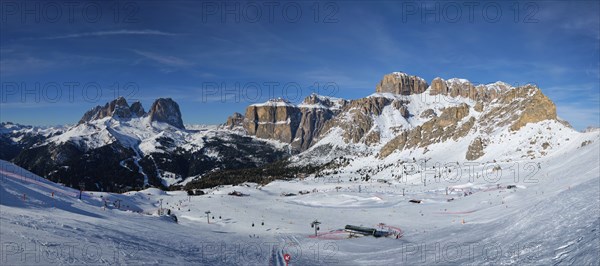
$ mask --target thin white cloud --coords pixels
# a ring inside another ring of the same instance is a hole
[[[175,36],[179,34],[165,32],[154,30],[116,30],[114,31],[104,31],[92,32],[78,33],[63,35],[46,37],[36,38],[29,38],[26,40],[48,40],[65,39],[87,37],[107,36],[116,35],[147,35],[170,36]]]
[[[165,55],[157,54],[155,53],[136,50],[131,50],[134,52],[139,55],[143,56],[143,57],[167,66],[172,67],[184,67],[194,65],[193,63],[177,57]]]

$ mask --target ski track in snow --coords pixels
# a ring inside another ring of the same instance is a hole
[[[420,265],[598,265],[600,260],[600,167],[598,132],[573,136],[570,144],[578,144],[587,139],[595,141],[585,147],[564,144],[552,154],[535,160],[525,159],[498,163],[506,173],[496,182],[488,182],[480,178],[462,179],[454,183],[444,181],[421,184],[419,175],[408,176],[405,184],[385,176],[391,173],[383,170],[368,182],[350,182],[343,172],[327,181],[310,177],[305,180],[271,182],[267,185],[247,184],[206,189],[206,195],[190,197],[183,191],[163,191],[151,189],[120,194],[85,191],[79,201],[79,191],[51,182],[4,161],[0,162],[0,237],[3,265],[93,264],[110,265],[130,264],[141,265],[285,265],[283,254],[292,254],[290,265]],[[402,237],[398,239],[365,237],[347,239],[340,231],[347,224],[377,228],[378,223],[384,223],[389,229],[401,228]],[[508,169],[518,163],[521,168],[529,162],[542,164],[533,182],[516,181]],[[156,215],[162,198],[163,206],[177,216],[178,224],[168,217]],[[319,237],[311,237],[315,231],[309,224],[316,219],[321,222]],[[352,162],[349,169],[365,167],[369,158]],[[243,198],[226,195],[233,189],[249,195]],[[280,195],[310,190],[310,194],[285,197]],[[443,155],[431,154],[431,160],[443,160]],[[457,245],[462,247],[459,256],[452,256]],[[379,177],[388,180],[390,184],[378,183]],[[408,203],[410,199],[422,200],[421,204]],[[485,166],[478,166],[477,171],[482,174]],[[209,209],[211,224],[206,222]],[[517,188],[506,189],[513,183]],[[333,232],[336,237],[326,237]],[[472,248],[472,256],[466,252]],[[458,160],[451,157],[445,161]]]

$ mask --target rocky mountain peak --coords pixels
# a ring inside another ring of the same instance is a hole
[[[424,92],[428,87],[427,82],[423,79],[417,76],[412,76],[402,72],[394,72],[384,76],[380,82],[376,86],[376,92],[381,93],[389,93],[405,95],[418,94]]]
[[[246,110],[245,115],[243,119],[235,114],[229,117],[226,126],[232,129],[241,121],[245,130],[248,134],[267,139],[272,139],[291,144],[292,148],[298,151],[307,149],[318,140],[318,135],[325,123],[342,110],[347,104],[348,100],[314,94],[312,94],[305,98],[301,104],[295,105],[283,99],[278,99],[270,100],[264,103],[250,105]]]
[[[120,96],[118,97],[109,103],[110,104],[114,104],[118,106],[129,106],[126,99],[122,96]]]
[[[79,124],[108,117],[116,117],[124,119],[128,119],[132,117],[132,113],[128,104],[124,97],[119,97],[108,103],[103,106],[98,105],[87,112],[83,116],[78,123]]]
[[[175,101],[170,98],[158,98],[152,105],[148,113],[148,115],[152,121],[163,122],[169,124],[173,126],[181,129],[185,129],[183,124],[182,117],[179,106]]]
[[[514,90],[509,91],[502,96],[501,101],[506,106],[513,107],[513,110],[520,110],[521,112],[516,121],[511,125],[510,129],[514,131],[518,130],[525,125],[529,123],[534,123],[545,120],[557,120],[556,107],[554,103],[546,96],[541,91],[537,86],[527,85]],[[517,98],[520,101],[516,101]]]
[[[294,138],[294,134],[300,121],[300,109],[296,106],[283,99],[274,99],[263,103],[257,104],[253,104],[247,107],[243,124],[244,128],[249,134],[254,135],[260,138],[273,139],[287,143],[291,143]]]
[[[499,98],[500,94],[508,91],[515,88],[514,87],[506,83],[499,81],[488,84],[480,84],[476,85],[466,79],[452,78],[447,80],[437,77],[431,82],[430,95],[443,95],[451,97],[463,97],[478,101],[490,102],[495,99]]]
[[[109,103],[109,110],[113,110],[111,116],[126,119],[132,118],[132,114],[129,106],[125,98],[121,97],[118,98]]]
[[[377,93],[360,99],[346,100],[312,94],[305,98],[301,104],[296,105],[283,101],[270,101],[249,106],[243,120],[238,114],[229,118],[227,124],[231,128],[241,122],[247,133],[256,137],[276,140],[290,144],[296,151],[304,151],[325,139],[336,143],[341,140],[345,145],[364,144],[375,149],[383,147],[379,156],[384,157],[399,149],[427,148],[431,144],[443,142],[450,139],[458,140],[470,134],[477,136],[484,133],[489,133],[502,128],[512,131],[517,131],[527,124],[540,122],[546,120],[557,120],[555,105],[537,87],[530,85],[515,87],[500,81],[488,84],[475,84],[465,79],[454,78],[450,79],[435,78],[429,86],[422,78],[399,72],[394,72],[384,76],[376,87]],[[421,94],[429,89],[428,95],[439,95],[422,102],[401,95]],[[473,159],[482,155],[474,151],[468,158]],[[473,145],[473,151],[480,146],[476,141]]]
[[[142,117],[142,116],[146,115],[146,113],[142,105],[139,101],[135,101],[130,107],[130,111],[131,109],[132,114],[134,114],[138,117]]]
[[[235,111],[232,115],[227,118],[227,123],[226,121],[225,127],[229,129],[233,129],[236,127],[243,126],[244,117],[245,116],[240,113],[236,112]]]
[[[139,101],[134,102],[130,107],[127,101],[124,97],[119,97],[107,103],[103,106],[99,105],[91,109],[85,113],[78,123],[79,124],[89,122],[95,120],[102,119],[106,117],[112,117],[122,119],[129,119],[135,117],[142,117],[146,115],[146,113],[142,105]]]
[[[299,107],[309,107],[334,108],[339,109],[346,105],[348,102],[347,100],[343,99],[319,95],[315,93],[312,93],[312,94],[306,97],[300,105]]]

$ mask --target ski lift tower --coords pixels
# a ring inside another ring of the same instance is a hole
[[[212,213],[210,211],[206,211],[205,213],[207,216],[207,222],[210,223],[210,218],[209,214]]]
[[[85,182],[80,182],[79,185],[80,190],[79,193],[79,200],[83,199],[82,198],[82,193],[85,189]]]
[[[158,214],[161,215],[162,215],[163,209],[163,208],[162,205],[163,207],[162,201],[163,203],[163,199],[160,199],[160,206]]]
[[[320,222],[319,221],[315,219],[311,224],[311,228],[314,228],[315,230],[315,236],[317,236],[317,233],[320,228],[319,229],[319,225],[322,223]]]

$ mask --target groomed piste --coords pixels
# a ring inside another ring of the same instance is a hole
[[[8,264],[33,264],[46,265],[50,263],[101,264],[182,264],[283,265],[283,254],[291,255],[293,264],[341,264],[346,265],[394,263],[400,261],[413,265],[436,263],[434,254],[427,254],[423,263],[421,248],[439,245],[441,250],[453,248],[453,255],[439,254],[438,263],[451,264],[473,263],[477,264],[537,261],[542,264],[593,264],[598,261],[599,192],[598,140],[589,145],[564,150],[561,154],[540,160],[541,169],[534,183],[515,182],[514,176],[507,175],[493,183],[477,178],[456,183],[442,181],[423,185],[419,175],[408,177],[405,183],[392,180],[385,184],[378,182],[352,182],[342,179],[338,182],[322,182],[318,179],[279,181],[264,185],[250,183],[204,189],[205,196],[190,196],[184,191],[165,191],[150,189],[119,194],[84,190],[80,201],[79,191],[46,180],[3,160],[0,165],[0,218],[3,256]],[[388,237],[363,236],[350,238],[345,225],[361,226],[388,233]],[[465,247],[469,242],[473,251],[472,256],[457,252],[456,246]],[[310,225],[315,219],[320,222],[316,237]],[[501,168],[507,169],[516,162],[500,163]],[[503,251],[492,258],[490,248]],[[234,191],[247,195],[242,197],[229,195]],[[597,140],[597,135],[587,135],[583,138]],[[177,222],[167,217],[167,212],[177,217]],[[56,251],[71,249],[73,253],[61,253]],[[420,203],[410,203],[411,199],[418,199]]]

